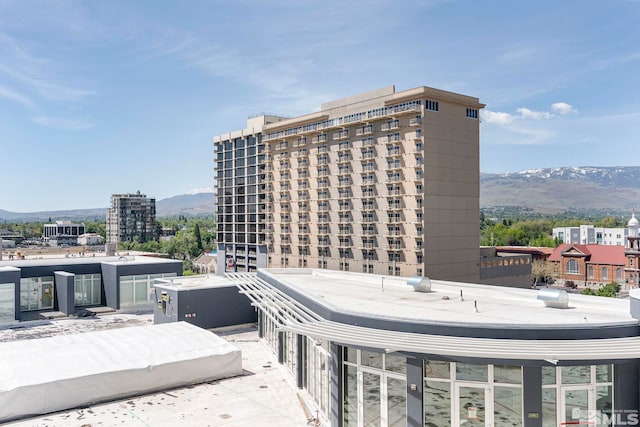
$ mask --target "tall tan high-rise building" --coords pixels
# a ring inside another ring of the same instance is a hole
[[[250,271],[261,265],[259,253],[266,252],[265,262],[271,267],[310,267],[405,276],[420,275],[449,280],[477,281],[479,276],[479,110],[485,106],[476,98],[426,87],[397,92],[393,86],[323,104],[320,111],[295,118],[264,116],[250,119],[247,129],[216,137],[218,228],[219,248],[227,268]]]

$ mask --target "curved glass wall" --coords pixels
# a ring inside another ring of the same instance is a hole
[[[500,365],[487,365],[424,360],[424,386],[423,390],[424,420],[425,427],[465,426],[470,427],[483,426],[510,427],[523,426],[522,368],[518,366]]]

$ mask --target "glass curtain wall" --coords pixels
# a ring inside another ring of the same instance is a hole
[[[15,283],[0,283],[0,323],[9,322],[15,320]]]
[[[613,385],[613,365],[593,365],[589,366],[582,366],[542,367],[542,381],[543,427],[550,427],[562,424],[574,424],[590,422],[597,427],[610,426],[614,406]]]
[[[83,275],[76,275],[74,281],[75,295],[74,300],[76,306],[82,306],[97,305],[101,304],[101,274],[87,274]]]
[[[498,365],[486,365],[424,360],[424,394],[423,398],[425,427],[466,426],[477,426],[514,427],[523,425],[522,367],[518,366]]]
[[[318,410],[324,415],[326,419],[329,419],[330,383],[329,356],[330,352],[329,343],[325,341],[306,339],[306,383],[305,388],[317,406]]]
[[[150,292],[153,285],[154,280],[159,278],[176,277],[177,273],[165,273],[161,274],[156,274],[120,276],[120,308],[151,308],[155,302],[153,297]]]
[[[52,309],[54,305],[54,276],[43,276],[45,277],[21,278],[20,281],[20,299],[21,311],[30,311],[37,310]]]
[[[398,355],[378,353],[369,351],[350,348],[344,348],[343,357],[343,414],[345,426],[390,426],[397,427],[406,425],[406,358]]]

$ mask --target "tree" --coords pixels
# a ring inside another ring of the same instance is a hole
[[[537,259],[532,261],[532,270],[531,275],[533,284],[542,283],[546,283],[552,278],[553,274],[553,265],[549,261]]]
[[[197,248],[201,251],[203,250],[202,239],[200,231],[200,228],[198,223],[196,223],[194,227],[194,235],[196,242]]]

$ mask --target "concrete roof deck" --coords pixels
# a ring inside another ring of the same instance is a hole
[[[204,275],[184,276],[162,279],[163,283],[153,285],[159,288],[175,290],[187,290],[224,287],[235,287],[234,283],[226,277],[212,274],[208,274]]]
[[[16,268],[27,267],[32,267],[54,265],[70,265],[100,263],[119,265],[128,264],[156,264],[174,262],[177,260],[156,257],[136,255],[120,256],[70,256],[66,257],[61,255],[57,257],[45,256],[36,259],[6,260],[0,261],[0,267],[5,266],[18,267]]]
[[[407,278],[325,270],[288,268],[290,269],[266,269],[262,271],[275,277],[280,281],[321,303],[341,311],[382,318],[387,318],[424,323],[505,326],[539,327],[550,328],[574,325],[589,326],[637,325],[639,321],[631,316],[628,300],[569,294],[569,309],[548,308],[537,297],[537,291],[533,290],[436,280],[432,280],[432,291],[428,293],[415,292],[412,286],[406,284]],[[463,302],[459,299],[462,290]],[[478,311],[473,310],[476,303]]]
[[[277,358],[259,338],[255,327],[244,327],[214,331],[218,335],[242,350],[243,376],[206,382],[83,407],[2,424],[14,427],[30,427],[39,426],[60,427],[88,425],[99,426],[162,426],[181,427],[204,426],[237,427],[255,425],[291,427],[308,425],[310,413],[301,401],[308,402],[308,396],[297,388],[286,368],[277,363]],[[26,322],[16,325],[0,327],[0,342],[37,338],[66,334],[75,334],[93,330],[102,330],[152,324],[153,314],[111,314],[92,318],[81,318],[48,322]]]

